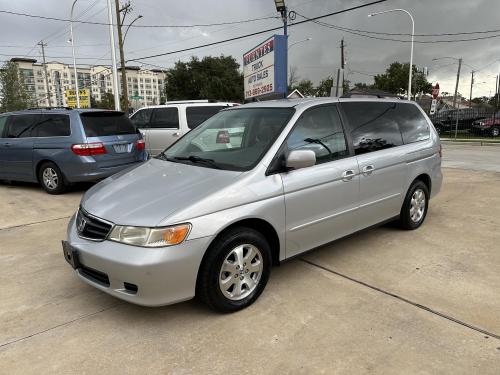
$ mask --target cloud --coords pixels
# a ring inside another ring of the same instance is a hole
[[[393,61],[409,62],[410,44],[368,38],[310,23],[290,27],[290,43],[312,37],[311,41],[298,44],[290,50],[289,65],[297,66],[299,76],[318,82],[327,75],[333,75],[340,64],[340,39],[345,39],[348,77],[351,82],[371,82],[373,75],[384,70]],[[382,4],[326,18],[325,22],[345,27],[385,33],[408,33],[410,29],[409,18],[403,14],[394,13],[368,18],[368,13],[395,8],[405,8],[414,14],[416,34],[465,32],[500,28],[498,21],[500,2],[496,0],[471,0],[467,2],[452,0],[424,1],[393,0]],[[488,66],[476,74],[474,96],[487,95],[496,88],[494,79],[500,68],[494,61],[500,58],[500,38],[459,43],[415,44],[414,63],[421,68],[427,66],[430,72],[429,79],[440,84],[443,91],[453,92],[457,67],[453,60],[432,62],[433,58],[446,56],[463,57],[464,63],[459,91],[467,97],[470,87],[471,66],[477,69]],[[230,21],[277,15],[273,0],[219,0],[215,1],[187,0],[180,2],[162,2],[155,0],[133,0],[133,13],[128,20],[139,14],[144,16],[135,24],[194,24]],[[130,28],[125,47],[127,59],[167,52],[216,41],[281,25],[280,20],[272,19],[246,24],[174,29],[156,29]],[[62,23],[11,16],[2,14],[0,25],[0,46],[22,46],[18,48],[0,47],[0,53],[7,55],[15,54],[39,57],[41,53],[35,45],[42,37],[48,44],[46,54],[64,62],[70,62],[71,50],[67,42],[69,35],[68,26]],[[107,26],[75,25],[75,38],[78,64],[109,63],[109,38]],[[273,33],[271,33],[183,53],[150,59],[146,62],[170,68],[177,59],[185,60],[193,56],[218,55],[222,54],[235,56],[241,64],[241,55]],[[13,1],[0,0],[0,9],[25,12],[68,19],[72,1],[55,0],[19,0]],[[287,0],[289,8],[310,17],[368,2],[356,0]],[[75,10],[76,17],[88,8],[82,19],[103,22],[107,21],[106,1],[78,0]],[[448,39],[458,37],[432,37],[424,40]],[[392,36],[397,40],[405,36]],[[464,39],[475,35],[464,35]],[[9,56],[0,56],[4,60]]]

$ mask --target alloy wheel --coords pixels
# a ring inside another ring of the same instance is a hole
[[[46,168],[45,168],[42,174],[42,177],[44,185],[49,189],[55,189],[58,187],[59,181],[59,177],[57,173],[53,168],[49,167],[48,167]]]
[[[416,189],[413,193],[410,204],[410,217],[413,222],[417,223],[421,220],[424,215],[426,206],[426,197],[424,191],[421,189]]]
[[[224,296],[229,299],[234,301],[243,299],[250,295],[256,288],[262,275],[263,269],[263,258],[259,249],[253,245],[249,244],[243,244],[232,249],[223,261],[219,274],[219,287]]]

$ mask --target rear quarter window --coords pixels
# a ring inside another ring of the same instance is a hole
[[[0,119],[0,137],[1,139],[4,135],[4,131],[5,127],[8,117],[9,116],[1,116]]]
[[[429,125],[426,119],[419,109],[413,104],[400,103],[398,106],[399,117],[398,124],[405,144],[412,143],[424,140],[429,139],[430,135]]]
[[[87,137],[94,137],[129,134],[135,134],[136,130],[129,118],[124,114],[120,112],[90,112],[86,113],[81,113],[80,115],[84,130]]]
[[[206,120],[214,115],[224,108],[227,108],[223,106],[188,106],[186,109],[187,122],[189,129],[194,129]]]

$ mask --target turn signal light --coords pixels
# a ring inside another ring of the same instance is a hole
[[[145,141],[143,139],[139,139],[136,144],[136,147],[137,151],[143,151],[145,148]]]
[[[82,156],[90,156],[95,155],[106,154],[106,150],[104,144],[101,142],[95,142],[91,143],[75,144],[71,146],[71,150],[77,155]]]

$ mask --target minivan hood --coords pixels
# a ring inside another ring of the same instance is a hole
[[[112,222],[116,224],[140,226],[155,226],[168,216],[185,207],[190,206],[209,195],[226,187],[242,173],[240,172],[228,171],[166,161],[158,159],[152,159],[138,167],[126,170],[112,176],[92,187],[82,198],[81,205],[88,213]]]

